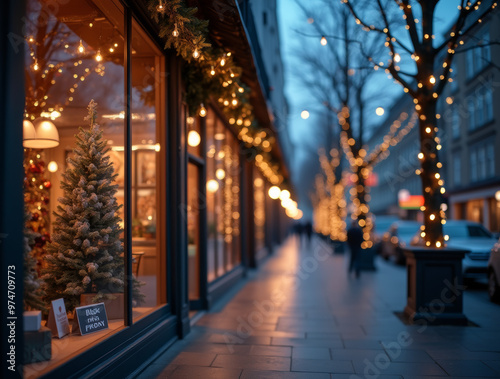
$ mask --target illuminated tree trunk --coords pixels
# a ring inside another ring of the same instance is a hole
[[[442,200],[443,182],[440,176],[439,169],[441,166],[438,156],[439,156],[440,142],[436,135],[437,128],[436,109],[436,100],[425,100],[420,104],[421,108],[419,112],[420,117],[419,124],[419,128],[421,147],[419,158],[421,162],[421,168],[420,172],[422,187],[422,192],[424,195],[424,209],[423,207],[425,234],[423,235],[427,246],[439,247],[443,246],[443,240],[442,223],[444,219],[444,213],[441,209]]]

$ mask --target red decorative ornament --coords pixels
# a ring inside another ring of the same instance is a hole
[[[49,189],[51,186],[51,182],[49,181],[45,181],[43,184],[45,188]]]

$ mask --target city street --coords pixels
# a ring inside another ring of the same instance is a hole
[[[376,258],[376,272],[362,272],[359,278],[346,274],[348,253],[331,255],[326,246],[318,237],[313,238],[311,248],[299,250],[298,239],[292,236],[263,265],[197,321],[187,338],[177,342],[144,371],[137,378],[292,378],[296,379],[335,378],[435,378],[442,377],[485,378],[500,377],[500,306],[489,302],[485,284],[475,284],[465,291],[464,312],[472,323],[465,327],[448,326],[406,325],[394,314],[402,311],[406,303],[406,269]]]

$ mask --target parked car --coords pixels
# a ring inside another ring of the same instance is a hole
[[[398,264],[404,265],[407,261],[402,249],[410,244],[411,239],[420,228],[421,224],[416,221],[408,221],[398,220],[400,221],[393,222],[389,228],[384,234],[382,239],[380,253],[383,258],[387,260],[391,260]]]
[[[383,235],[387,232],[390,226],[395,222],[399,220],[397,216],[385,215],[381,215],[379,216],[375,216],[372,220],[373,224],[372,235],[372,240],[374,244],[374,249],[377,254],[381,253]]]
[[[490,257],[490,252],[497,241],[492,234],[482,224],[464,220],[449,220],[443,227],[443,234],[449,236],[447,243],[447,247],[462,249],[470,251],[465,256],[462,263],[464,279],[478,279],[485,278],[488,271],[488,261]],[[412,244],[421,245],[422,238],[418,232],[412,240]]]
[[[491,302],[500,302],[500,242],[500,238],[493,247],[491,251],[489,260],[488,265],[488,291]]]

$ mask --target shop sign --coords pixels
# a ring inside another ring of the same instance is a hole
[[[73,332],[78,334],[84,335],[103,330],[108,328],[108,321],[107,317],[104,303],[94,304],[75,308],[75,319],[73,327]]]

